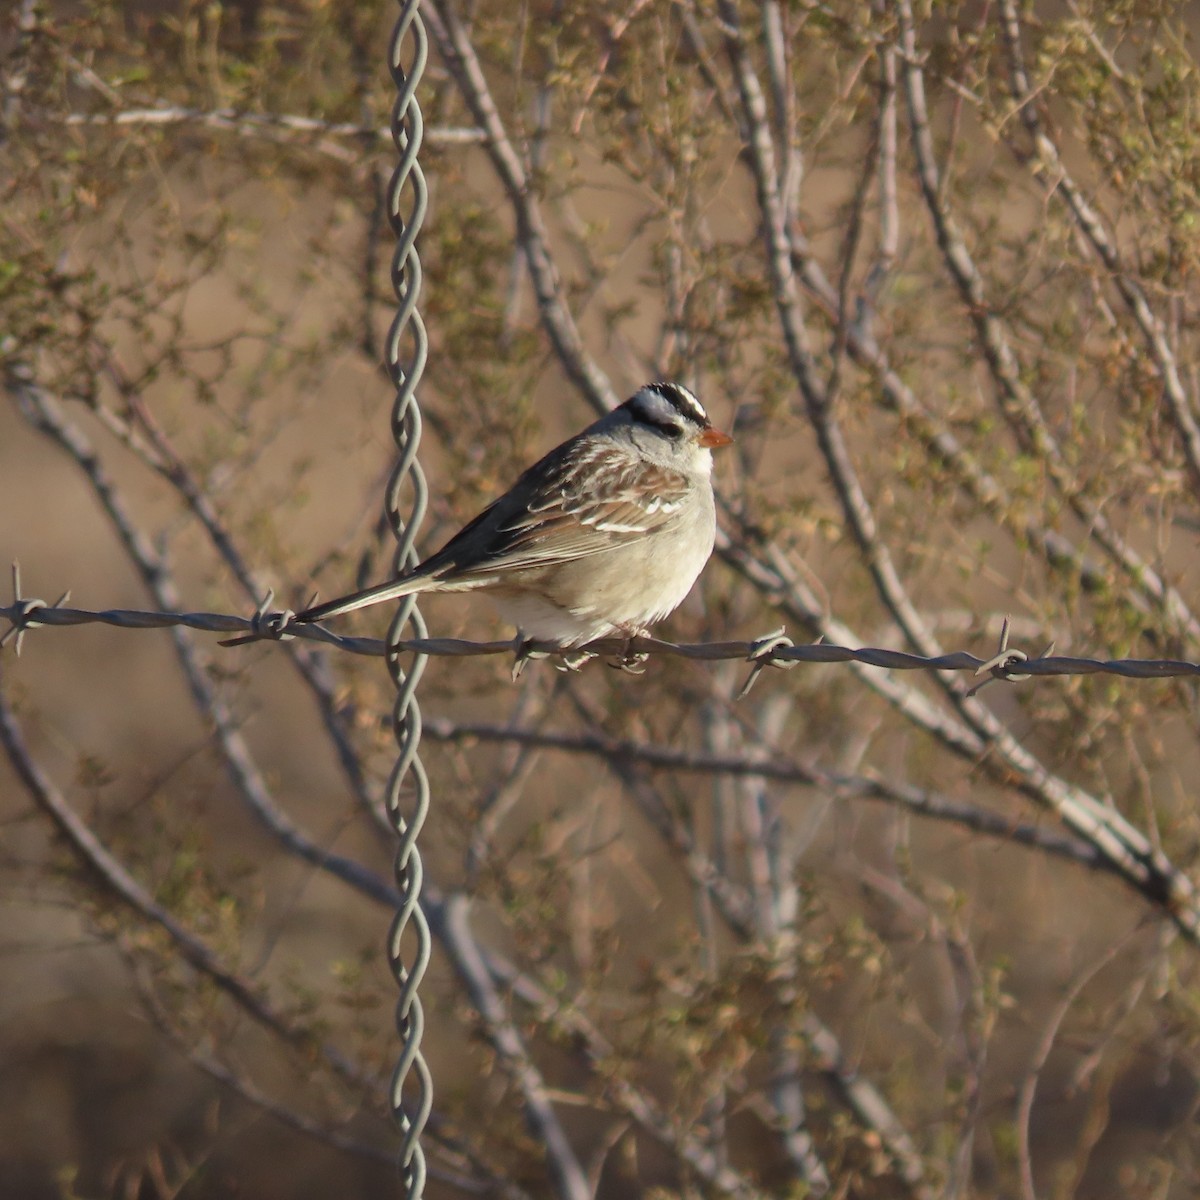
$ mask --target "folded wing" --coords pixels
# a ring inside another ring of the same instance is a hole
[[[575,444],[565,456],[546,457],[529,469],[510,492],[487,508],[420,568],[420,574],[440,578],[450,574],[481,580],[497,572],[547,567],[602,553],[634,537],[644,537],[669,525],[686,497],[688,482],[684,474],[636,459],[620,448],[588,441]]]

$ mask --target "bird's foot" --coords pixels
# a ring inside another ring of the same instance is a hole
[[[645,673],[646,665],[650,656],[646,651],[635,651],[631,649],[632,644],[635,639],[645,635],[646,631],[642,629],[627,630],[625,649],[621,654],[608,660],[608,666],[632,675],[641,675]]]
[[[554,663],[557,670],[565,672],[577,672],[589,661],[597,656],[586,650],[575,649],[562,651]]]
[[[527,664],[531,661],[548,657],[548,651],[536,649],[534,640],[525,638],[522,632],[518,632],[513,644],[514,648],[514,659],[511,671],[511,677],[514,684],[519,678]]]
[[[587,662],[597,656],[585,650],[567,649],[556,651],[537,648],[535,640],[526,638],[520,632],[514,641],[514,660],[512,668],[512,678],[515,683],[529,661],[553,658],[555,668],[560,671],[569,672],[578,671]]]

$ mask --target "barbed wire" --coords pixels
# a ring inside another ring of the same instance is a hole
[[[205,631],[238,635],[222,644],[235,645],[258,641],[284,641],[297,637],[325,643],[344,651],[368,657],[386,656],[390,651],[453,658],[506,655],[559,659],[583,652],[636,670],[643,658],[666,656],[701,661],[746,661],[753,665],[755,675],[768,666],[785,669],[801,664],[815,665],[854,662],[889,670],[929,670],[970,673],[988,680],[1019,682],[1037,677],[1103,674],[1136,679],[1161,679],[1200,676],[1200,663],[1181,659],[1102,658],[1046,654],[1033,657],[1007,645],[1007,622],[996,654],[984,659],[966,650],[931,657],[883,647],[851,647],[822,642],[796,645],[781,628],[755,640],[678,643],[648,636],[601,638],[569,652],[550,643],[509,640],[478,641],[422,636],[389,642],[378,638],[339,635],[319,625],[295,623],[292,610],[272,610],[270,594],[253,617],[203,612],[163,612],[117,609],[94,611],[63,607],[67,595],[52,605],[39,599],[21,599],[19,573],[14,565],[14,604],[0,607],[0,616],[11,624],[0,640],[2,647],[33,629],[100,623],[123,628],[163,628],[178,625]]]

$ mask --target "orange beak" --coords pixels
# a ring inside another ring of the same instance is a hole
[[[725,447],[733,444],[734,440],[732,436],[712,427],[705,429],[698,439],[699,445],[711,449]]]

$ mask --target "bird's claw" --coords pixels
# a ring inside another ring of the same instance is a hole
[[[535,648],[535,643],[533,639],[527,639],[519,632],[514,641],[514,659],[511,671],[512,682],[516,682],[530,661],[548,657],[548,652]]]
[[[634,675],[641,675],[645,673],[646,665],[650,656],[648,652],[642,651],[632,651],[627,647],[623,654],[608,659],[608,665],[612,668]]]

